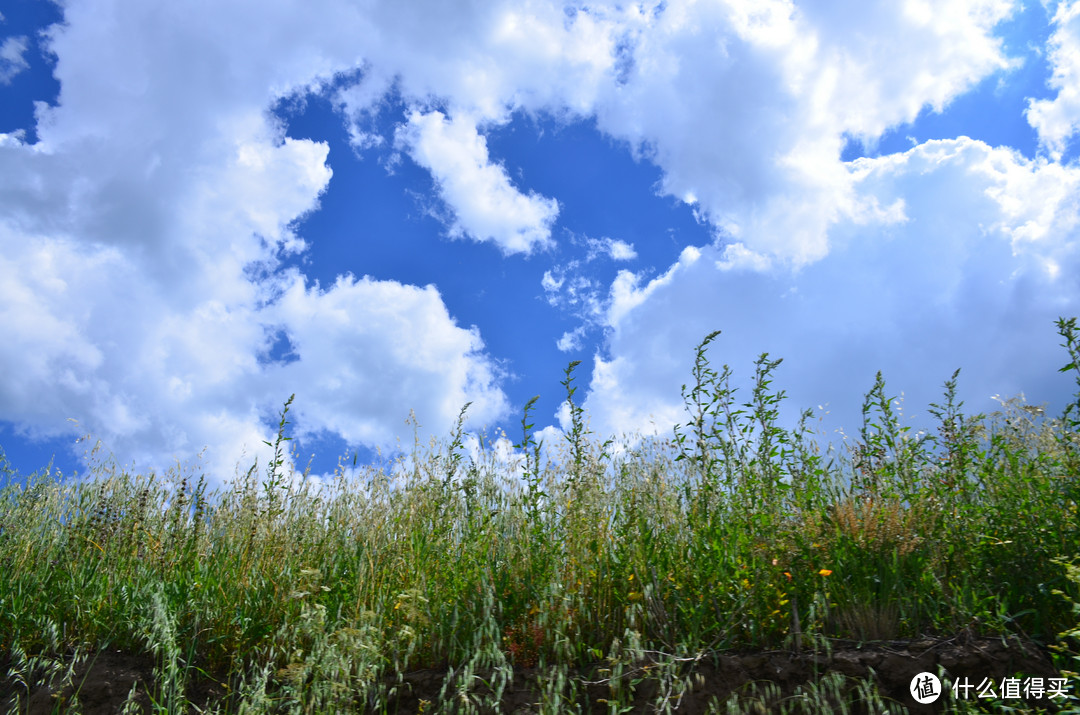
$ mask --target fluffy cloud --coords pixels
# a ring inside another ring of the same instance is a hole
[[[272,383],[303,386],[297,393],[300,430],[308,434],[323,430],[339,435],[350,443],[392,447],[410,411],[446,430],[465,403],[472,401],[469,418],[486,425],[509,411],[505,398],[497,385],[498,369],[483,353],[483,343],[477,330],[457,327],[433,285],[422,288],[366,278],[340,277],[330,289],[306,288],[303,277],[293,272],[282,296],[268,312],[279,319],[300,359],[271,369],[268,376]]]
[[[513,110],[547,111],[588,117],[597,94],[610,77],[625,12],[602,4],[586,9],[555,2],[473,2],[449,4],[432,0],[406,4],[391,2],[372,3],[364,9],[364,41],[365,65],[355,90],[348,86],[337,94],[344,112],[352,120],[358,120],[382,99],[383,92],[393,88],[409,103],[418,106],[435,97],[445,100],[452,116],[469,116],[482,123],[504,121]]]
[[[551,226],[558,214],[557,200],[542,197],[532,192],[526,195],[514,188],[505,169],[490,162],[486,142],[473,122],[462,118],[447,119],[440,111],[423,114],[415,111],[409,116],[408,124],[397,131],[397,143],[405,147],[415,161],[430,171],[437,184],[441,196],[455,214],[450,231],[452,236],[468,235],[476,240],[495,242],[504,254],[527,253],[550,246]]]
[[[724,331],[711,350],[714,364],[729,363],[745,391],[758,352],[785,358],[775,386],[788,389],[793,410],[831,403],[831,425],[858,429],[861,396],[872,384],[875,370],[882,369],[892,394],[907,393],[906,412],[926,418],[925,406],[940,397],[939,385],[958,367],[962,368],[961,391],[973,411],[992,409],[991,394],[1013,395],[1026,387],[1044,395],[1065,394],[1068,381],[1055,370],[1063,359],[1052,321],[1080,302],[1080,289],[1070,277],[1080,271],[1080,204],[1076,200],[1080,169],[1021,157],[1012,151],[963,138],[925,143],[903,154],[856,161],[849,168],[856,190],[884,204],[903,204],[902,214],[868,227],[849,220],[833,227],[831,256],[796,273],[725,267],[715,246],[687,252],[662,276],[642,286],[628,274],[621,274],[611,288],[609,319],[612,330],[609,356],[598,357],[588,404],[596,424],[615,432],[670,428],[671,421],[684,421],[678,387],[689,379],[694,345],[713,329]]]
[[[1029,122],[1038,132],[1041,144],[1055,159],[1060,159],[1066,148],[1068,140],[1080,129],[1080,1],[1060,1],[1052,20],[1055,28],[1048,42],[1049,50],[1048,60],[1054,71],[1048,85],[1057,91],[1057,96],[1052,99],[1030,100],[1027,116]]]
[[[341,280],[329,289],[306,288],[302,276],[280,269],[283,256],[304,250],[306,243],[292,230],[296,220],[315,209],[331,177],[325,143],[288,139],[267,111],[274,100],[359,63],[355,46],[367,27],[348,7],[333,2],[298,12],[285,7],[215,3],[170,15],[136,3],[108,6],[73,1],[65,6],[65,23],[48,31],[61,91],[57,105],[38,108],[38,144],[27,145],[14,136],[0,136],[0,256],[5,277],[0,325],[9,337],[0,348],[0,364],[11,379],[0,384],[0,416],[29,435],[57,435],[72,429],[67,417],[138,467],[163,469],[208,447],[205,465],[213,478],[231,474],[241,455],[268,457],[262,441],[272,437],[273,415],[293,388],[298,392],[296,429],[306,434],[328,430],[374,448],[411,434],[403,422],[411,406],[434,433],[448,428],[464,401],[473,400],[476,419],[493,420],[506,405],[476,331],[457,327],[435,288],[418,289],[392,282]],[[285,365],[265,362],[275,334],[292,335],[300,358]]]
[[[632,26],[621,81],[605,86],[597,101],[598,127],[625,140],[663,169],[662,191],[696,206],[717,228],[763,260],[771,258],[798,266],[821,259],[829,252],[828,229],[833,223],[863,215],[873,209],[857,200],[840,156],[846,135],[872,141],[890,126],[913,120],[924,107],[939,109],[987,75],[1011,66],[991,29],[1012,10],[1006,0],[960,0],[943,4],[872,2],[853,8],[848,3],[730,2],[670,4],[639,16]]]
[[[563,352],[573,352],[579,350],[583,347],[583,342],[586,332],[586,327],[582,325],[571,331],[567,331],[556,341],[556,345],[559,350]]]
[[[861,3],[857,7],[834,1],[802,3],[793,11],[803,34],[813,39],[814,59],[811,65],[798,66],[800,53],[788,53],[786,71],[793,89],[804,100],[811,119],[872,142],[891,126],[912,121],[927,107],[939,113],[955,98],[992,73],[1013,68],[1018,61],[1005,56],[1001,39],[994,35],[994,27],[1017,11],[1017,5],[1009,0],[949,0],[933,3],[921,0],[900,3],[883,1]]]
[[[481,133],[520,112],[589,122],[662,170],[657,191],[689,203],[716,232],[716,244],[687,247],[662,276],[621,270],[603,302],[600,283],[568,263],[545,274],[549,299],[610,330],[607,352],[597,362],[588,399],[599,432],[631,430],[681,419],[677,387],[686,380],[694,343],[713,328],[724,329],[715,357],[745,374],[761,349],[783,356],[794,403],[811,406],[835,395],[837,378],[852,381],[841,410],[851,410],[879,366],[898,389],[912,390],[962,364],[973,395],[1039,383],[1057,350],[1049,321],[1076,301],[1076,169],[964,140],[926,144],[904,154],[845,165],[839,158],[848,136],[871,143],[888,128],[944,106],[983,79],[1013,66],[992,30],[1015,6],[1005,0],[840,3],[739,0],[574,7],[552,2],[353,3],[202,2],[171,10],[147,3],[71,1],[47,36],[61,90],[56,107],[39,106],[36,146],[0,135],[0,290],[1,366],[0,417],[37,434],[56,434],[72,416],[120,452],[153,467],[208,446],[215,473],[231,471],[239,444],[258,454],[289,384],[298,383],[297,429],[377,445],[406,432],[399,409],[417,408],[421,421],[440,433],[469,399],[479,422],[495,419],[507,408],[497,372],[477,329],[458,326],[435,288],[344,276],[325,289],[282,267],[283,258],[306,249],[294,223],[315,209],[332,176],[326,144],[287,138],[268,110],[279,99],[335,86],[334,99],[358,151],[392,140],[430,173],[452,214],[451,233],[493,243],[505,254],[531,254],[549,245],[559,203],[512,179]],[[1052,53],[1058,97],[1031,105],[1029,118],[1052,155],[1075,130],[1076,6],[1059,4]],[[383,137],[372,119],[390,95],[407,108],[403,121]],[[0,49],[0,77],[10,77],[25,53],[10,37]],[[629,261],[636,251],[623,241],[603,239],[586,250]],[[288,336],[297,359],[267,364],[271,344],[281,334]],[[571,329],[557,344],[564,350],[580,348],[584,331]]]
[[[10,84],[14,77],[24,70],[29,68],[29,64],[24,56],[28,48],[28,38],[24,36],[7,37],[0,45],[0,84]]]
[[[587,260],[591,260],[600,255],[604,255],[615,261],[628,261],[636,258],[637,254],[632,245],[621,240],[604,237],[600,239],[586,238],[587,254]]]

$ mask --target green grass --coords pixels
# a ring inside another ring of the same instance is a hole
[[[527,456],[522,475],[513,474],[488,447],[476,461],[464,457],[463,417],[446,441],[415,450],[408,469],[369,469],[322,484],[284,468],[290,400],[282,411],[273,462],[249,470],[215,492],[194,471],[131,475],[109,460],[98,460],[89,480],[62,480],[48,472],[9,482],[0,493],[0,644],[22,691],[101,647],[153,654],[158,669],[151,696],[159,712],[189,712],[189,684],[217,680],[232,696],[212,706],[223,712],[323,712],[390,709],[403,675],[426,668],[446,668],[442,692],[426,711],[467,712],[497,701],[522,668],[538,667],[543,712],[566,712],[587,690],[577,667],[602,666],[612,713],[631,701],[631,684],[647,676],[671,699],[689,687],[683,664],[736,648],[820,648],[834,638],[870,640],[975,632],[1019,635],[1057,646],[1064,667],[1076,653],[1080,572],[1080,395],[1059,418],[1013,399],[993,415],[965,415],[955,397],[957,374],[946,382],[935,435],[916,435],[904,425],[880,375],[866,397],[858,439],[822,451],[805,417],[794,431],[777,424],[783,394],[772,386],[780,361],[761,356],[749,395],[732,389],[730,368],[713,369],[707,356],[715,332],[700,343],[683,394],[688,418],[671,439],[643,439],[631,450],[594,439],[575,397],[573,362],[562,381],[571,409],[571,426],[559,459],[544,463],[526,407],[518,446]],[[1076,320],[1057,324],[1080,388]],[[814,692],[840,687],[827,679]]]

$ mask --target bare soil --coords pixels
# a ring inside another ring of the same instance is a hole
[[[874,677],[881,693],[914,714],[943,712],[942,700],[932,705],[918,705],[908,691],[913,677],[920,672],[936,673],[940,665],[954,680],[965,677],[976,683],[990,677],[999,683],[1003,677],[1060,677],[1046,651],[1038,645],[1016,639],[988,638],[963,634],[958,637],[864,643],[834,641],[829,652],[766,651],[718,654],[710,658],[680,664],[680,677],[689,677],[693,687],[677,701],[676,713],[707,713],[710,703],[725,702],[732,693],[748,694],[767,683],[774,683],[783,698],[833,672],[855,679]],[[71,686],[61,688],[37,685],[29,690],[13,678],[0,679],[0,712],[13,712],[17,696],[21,704],[17,712],[34,715],[69,711],[76,694],[79,711],[87,715],[118,714],[133,688],[139,712],[151,713],[155,662],[150,655],[102,649],[75,668]],[[448,673],[445,668],[408,672],[396,685],[396,713],[428,712],[437,701]],[[500,711],[520,715],[538,712],[539,690],[537,668],[515,668],[513,683],[504,691]],[[607,713],[611,688],[602,664],[574,669],[568,675],[586,684],[582,698],[592,713]],[[190,685],[187,698],[196,707],[219,705],[230,711],[227,687],[201,674]],[[646,677],[635,687],[632,712],[652,712],[659,683]],[[654,665],[646,662],[625,676],[627,681],[645,676]],[[0,653],[0,673],[8,673],[10,654]],[[1028,704],[1053,711],[1054,701],[1045,699]],[[1013,701],[1009,704],[1023,709],[1023,701]],[[765,707],[774,710],[776,701]],[[854,679],[848,689],[854,693]]]

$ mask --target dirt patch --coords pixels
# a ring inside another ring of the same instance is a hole
[[[872,643],[833,642],[830,653],[775,651],[719,654],[713,658],[681,663],[676,677],[690,684],[684,693],[670,696],[676,712],[691,714],[708,712],[711,704],[724,704],[733,693],[757,698],[768,711],[779,709],[780,700],[789,700],[798,692],[835,674],[847,679],[837,692],[848,704],[857,703],[857,682],[872,677],[883,697],[903,706],[912,714],[943,712],[944,699],[932,705],[919,705],[908,692],[913,678],[921,672],[938,673],[939,665],[955,682],[965,678],[977,684],[989,677],[999,684],[1005,677],[1060,677],[1046,651],[1036,645],[1015,640],[964,637]],[[422,712],[423,701],[437,702],[446,672],[434,670],[407,674],[397,702],[399,714]],[[523,715],[538,712],[541,674],[534,669],[518,669],[503,695],[501,712]],[[586,685],[583,691],[591,713],[610,713],[607,701],[613,697],[611,678],[599,665],[570,672]],[[631,700],[634,713],[654,712],[658,697],[663,697],[660,680],[645,678],[634,688]],[[622,687],[660,666],[646,662],[623,674]],[[838,710],[838,704],[825,697],[820,701],[822,713]],[[1053,701],[1042,699],[1031,703],[1053,711]],[[1020,707],[1020,699],[1008,703]],[[860,712],[857,704],[850,710]]]
[[[621,690],[623,702],[633,707],[630,712],[652,712],[658,699],[667,697],[678,713],[707,713],[711,703],[724,703],[734,692],[749,696],[756,692],[766,708],[837,675],[848,678],[832,692],[849,702],[857,701],[857,681],[872,677],[882,695],[916,713],[937,713],[943,710],[943,700],[931,705],[918,705],[908,691],[913,677],[920,672],[937,673],[940,666],[953,681],[965,678],[976,684],[988,678],[1000,684],[1005,677],[1060,677],[1044,649],[1018,639],[964,637],[871,643],[833,642],[829,651],[777,651],[716,654],[708,658],[673,662],[647,661],[624,670],[623,676],[615,681],[601,663],[566,671],[566,678],[577,683],[575,698],[591,713],[609,713],[608,701]],[[71,673],[65,684],[62,672],[53,677],[53,684],[27,688],[11,676],[0,681],[0,708],[4,712],[17,712],[33,714],[68,711],[75,702],[86,715],[120,713],[131,692],[135,712],[150,713],[155,661],[149,655],[103,650],[63,667]],[[406,673],[400,681],[383,683],[387,690],[394,689],[391,710],[401,713],[430,712],[441,699],[450,670],[434,669]],[[538,704],[552,673],[533,668],[517,668],[503,692],[499,707],[487,710],[522,715],[539,712]],[[197,678],[189,685],[188,700],[198,706],[221,704],[230,711],[225,688],[209,678]],[[474,702],[491,701],[491,692],[482,676],[470,690]],[[7,673],[12,661],[10,654],[0,654],[0,673]],[[1031,703],[1052,710],[1053,700],[1042,699]],[[684,683],[686,687],[665,693],[665,684]],[[666,667],[669,678],[658,677]],[[830,710],[825,697],[821,707]],[[1008,704],[1022,706],[1018,699]]]
[[[7,677],[0,681],[0,707],[5,712],[38,714],[64,712],[76,708],[85,715],[110,715],[120,712],[134,687],[135,694],[131,701],[145,712],[151,712],[151,701],[147,694],[148,685],[152,683],[154,663],[150,657],[143,655],[133,655],[114,650],[103,650],[77,659],[71,658],[51,660],[53,675],[49,677],[46,663],[42,662],[24,669],[21,677]],[[12,661],[10,654],[3,654],[0,658],[0,674],[9,673]],[[25,685],[27,681],[49,684],[32,686],[28,690]]]

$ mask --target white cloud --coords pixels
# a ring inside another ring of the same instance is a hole
[[[386,78],[392,77],[400,94],[417,107],[434,97],[449,99],[450,116],[470,116],[483,123],[504,121],[513,109],[566,112],[579,116],[588,115],[599,87],[608,81],[622,12],[605,8],[583,10],[552,2],[502,2],[490,3],[372,3],[365,10],[364,52],[375,86],[388,86]],[[346,113],[356,117],[380,99],[377,92],[362,92],[357,96],[342,94]]]
[[[638,288],[641,276],[626,270],[619,271],[610,288],[610,295],[606,313],[606,325],[617,329],[634,309],[649,299],[653,293],[677,281],[680,273],[684,273],[701,257],[701,251],[697,247],[687,246],[681,253],[678,261],[662,275],[652,280],[643,288]]]
[[[626,261],[635,259],[637,255],[632,245],[620,240],[608,238],[597,239],[587,237],[583,240],[587,252],[584,261],[575,259],[545,271],[541,281],[548,304],[554,307],[570,310],[585,323],[571,332],[563,335],[558,344],[562,350],[578,349],[582,337],[589,326],[604,324],[609,309],[603,296],[602,283],[594,276],[587,273],[587,265],[602,255],[616,261]],[[623,270],[628,275],[624,280],[636,280],[636,274]],[[571,243],[578,242],[572,238]]]
[[[635,259],[637,255],[632,245],[620,240],[613,240],[607,239],[611,241],[609,245],[609,252],[613,260],[622,261]]]
[[[586,330],[586,326],[579,326],[571,331],[566,331],[558,340],[556,344],[558,349],[563,352],[571,352],[579,350],[583,347],[583,340]]]
[[[716,267],[725,270],[749,270],[763,272],[772,267],[769,257],[748,249],[745,245],[739,242],[735,242],[728,245],[724,248],[721,259],[716,262]]]
[[[415,161],[429,170],[454,217],[450,232],[495,242],[505,254],[532,253],[549,245],[559,203],[514,182],[481,133],[519,111],[590,122],[662,169],[659,191],[688,202],[718,230],[716,246],[688,247],[666,273],[643,284],[645,274],[621,270],[604,299],[595,279],[554,269],[545,275],[544,290],[611,328],[610,354],[597,360],[589,403],[615,432],[680,418],[677,397],[698,339],[717,326],[725,331],[716,348],[744,374],[761,349],[784,356],[798,404],[817,404],[836,391],[817,388],[841,378],[861,392],[879,366],[904,386],[982,356],[964,379],[1002,394],[1043,374],[1057,343],[1045,321],[1075,304],[1076,170],[968,141],[931,143],[901,155],[847,165],[839,161],[845,135],[872,140],[928,107],[939,110],[978,81],[1012,66],[992,28],[1015,8],[1005,0],[839,3],[747,0],[619,5],[601,2],[568,13],[559,3],[346,2],[200,2],[169,13],[153,3],[71,1],[48,37],[61,92],[56,107],[38,106],[37,146],[0,135],[0,294],[0,329],[19,338],[0,345],[2,373],[20,377],[0,385],[0,417],[37,433],[58,433],[73,416],[123,454],[156,466],[210,445],[210,463],[230,471],[240,444],[256,454],[272,426],[268,417],[295,388],[300,432],[326,431],[375,444],[408,433],[398,410],[417,406],[421,421],[439,434],[470,398],[476,419],[494,419],[506,404],[478,331],[456,325],[435,288],[345,277],[325,290],[279,268],[281,254],[305,249],[291,226],[317,205],[332,176],[326,144],[288,139],[267,113],[274,102],[354,75],[334,96],[358,152],[382,141],[369,121],[391,90],[411,109],[397,136]],[[1028,113],[1047,147],[1056,147],[1074,132],[1075,1],[1059,5],[1054,58],[1059,96]],[[301,359],[282,366],[259,362],[275,330],[289,334]],[[612,260],[633,259],[633,246],[601,239]],[[25,54],[9,38],[0,54],[12,68]],[[563,349],[577,345],[577,330],[558,342]]]
[[[1059,3],[1052,19],[1055,28],[1048,42],[1048,61],[1054,71],[1048,85],[1058,92],[1053,99],[1030,100],[1026,115],[1029,122],[1038,133],[1041,146],[1056,159],[1060,159],[1066,148],[1068,141],[1080,128],[1080,3],[1075,0],[1064,0]]]
[[[582,271],[580,261],[570,261],[566,266],[556,266],[551,270],[545,271],[541,284],[544,290],[547,303],[553,307],[569,310],[590,324],[601,318],[604,310],[600,284],[596,278],[588,276]]]
[[[2,373],[19,377],[0,382],[0,417],[32,436],[65,434],[73,417],[125,461],[162,470],[207,448],[207,475],[216,479],[232,474],[242,451],[266,464],[277,411],[293,390],[297,433],[337,430],[339,436],[376,446],[412,435],[404,420],[411,406],[431,433],[443,433],[466,400],[475,419],[488,421],[504,409],[505,398],[476,330],[457,327],[436,290],[380,281],[343,279],[326,291],[305,288],[301,276],[280,270],[281,253],[304,251],[305,243],[292,229],[296,220],[314,209],[332,176],[325,143],[288,139],[266,111],[274,100],[358,64],[357,47],[370,29],[354,11],[334,1],[303,9],[261,4],[213,3],[167,15],[139,2],[100,7],[79,1],[65,4],[65,23],[48,31],[61,89],[57,105],[38,109],[38,144],[28,145],[11,135],[0,136],[0,255],[4,276],[0,328],[11,338],[0,345]],[[263,361],[278,329],[292,336],[300,358],[284,366]],[[397,301],[391,315],[383,299]]]
[[[385,144],[385,139],[374,130],[374,121],[378,110],[385,101],[386,96],[393,88],[393,78],[375,68],[367,66],[358,80],[351,84],[341,87],[334,93],[333,102],[345,117],[351,144],[356,151],[361,152]]]
[[[587,254],[587,260],[591,260],[601,254],[608,256],[611,260],[620,261],[627,261],[637,258],[637,254],[632,244],[629,244],[621,240],[605,237],[600,239],[586,238]]]
[[[634,356],[617,356],[608,360],[597,354],[594,359],[593,373],[585,406],[598,433],[615,437],[619,439],[636,435],[670,435],[673,425],[684,420],[681,407],[671,399],[670,386],[666,381],[656,380],[656,365],[649,369]],[[678,382],[675,387],[678,396]]]
[[[293,273],[281,298],[268,313],[277,318],[299,354],[299,360],[268,370],[271,382],[303,386],[297,390],[303,432],[326,430],[354,443],[391,447],[411,409],[420,417],[446,430],[466,402],[473,401],[468,414],[471,423],[489,424],[509,410],[504,395],[497,386],[498,370],[483,353],[483,343],[477,330],[458,328],[434,286],[420,288],[389,281],[341,277],[327,290],[305,287],[303,277]]]
[[[763,351],[785,359],[773,385],[788,390],[792,410],[831,402],[832,418],[850,432],[858,426],[860,400],[880,368],[892,394],[907,393],[906,412],[926,415],[926,405],[940,397],[940,384],[959,366],[961,392],[972,411],[993,409],[990,394],[1012,395],[1023,389],[1046,396],[1066,394],[1068,380],[1055,372],[1063,357],[1052,321],[1074,311],[1080,300],[1080,289],[1070,277],[1080,272],[1080,202],[1076,201],[1080,169],[1025,159],[1013,151],[963,138],[926,143],[903,154],[856,161],[850,168],[857,190],[888,206],[903,199],[905,220],[866,225],[850,220],[836,224],[829,236],[835,247],[828,258],[795,272],[718,271],[722,248],[701,248],[702,260],[680,260],[662,277],[640,289],[631,275],[622,273],[612,286],[609,355],[598,360],[586,407],[603,431],[651,431],[650,421],[669,433],[671,421],[684,421],[678,387],[689,380],[694,347],[710,330],[723,330],[710,352],[714,366],[730,363],[745,393],[755,357]]]
[[[29,64],[24,56],[28,48],[28,38],[24,36],[13,36],[5,39],[0,45],[0,84],[7,85],[21,72],[29,68]]]
[[[803,31],[811,35],[816,46],[814,64],[798,67],[799,54],[788,55],[787,73],[811,109],[813,120],[824,120],[853,135],[872,140],[892,125],[913,121],[926,107],[941,112],[952,100],[991,74],[1013,68],[1017,61],[1005,56],[1001,39],[993,34],[994,27],[1018,9],[1012,0],[949,0],[933,3],[921,0],[898,3],[881,0],[854,5],[832,2],[801,3],[795,11]]]
[[[495,241],[507,252],[526,252],[547,242],[557,210],[554,201],[517,190],[489,151],[476,126],[495,126],[520,110],[574,118],[595,116],[599,130],[625,141],[664,170],[660,191],[695,202],[700,214],[755,254],[799,266],[828,255],[828,226],[868,210],[852,195],[851,177],[838,159],[847,135],[871,142],[889,127],[912,120],[926,107],[939,110],[985,77],[1013,66],[992,28],[1016,9],[1010,0],[956,0],[938,4],[870,2],[855,8],[843,4],[729,0],[721,3],[649,3],[625,8],[603,2],[569,12],[551,2],[465,6],[376,4],[365,11],[363,73],[335,94],[359,149],[383,141],[361,122],[392,88],[416,110],[399,129],[415,159],[433,172],[444,198],[456,214],[455,232]],[[484,204],[471,190],[478,186],[491,193]],[[450,118],[429,110],[433,100]]]
[[[503,433],[492,439],[486,439],[482,446],[477,434],[467,434],[463,436],[463,448],[469,459],[481,466],[490,469],[493,474],[520,478],[524,468],[521,453],[513,449],[513,442]]]
[[[919,3],[871,2],[854,7],[846,3],[730,2],[671,4],[639,15],[632,26],[630,61],[622,82],[603,87],[597,102],[599,128],[630,143],[664,170],[661,191],[672,196],[694,198],[702,215],[752,252],[799,266],[827,256],[829,226],[865,210],[852,194],[851,178],[839,160],[845,134],[874,139],[890,126],[913,120],[924,107],[939,109],[987,75],[1011,67],[991,29],[1013,9],[1007,0],[961,0],[929,6]]]
[[[586,249],[585,261],[573,260],[544,272],[541,282],[548,305],[569,311],[583,322],[572,330],[564,332],[556,342],[559,351],[570,352],[581,350],[586,336],[590,329],[607,325],[610,311],[624,309],[621,305],[613,307],[614,298],[603,296],[602,281],[587,274],[584,266],[603,255],[617,261],[634,260],[637,256],[632,245],[620,240],[586,238],[584,242]],[[623,269],[616,281],[617,286],[636,286],[639,276]]]
[[[550,294],[557,292],[561,288],[565,281],[565,276],[560,273],[559,278],[556,278],[550,269],[544,272],[541,283],[545,291]],[[549,302],[553,300],[553,296],[549,296]]]
[[[467,235],[476,240],[495,242],[504,254],[528,253],[550,246],[551,226],[558,214],[558,202],[530,192],[527,196],[514,188],[504,167],[490,162],[486,142],[471,120],[460,118],[447,119],[441,112],[412,112],[407,125],[398,130],[397,142],[405,147],[416,162],[430,171],[437,183],[440,195],[453,211],[454,217],[450,230],[452,236]]]

